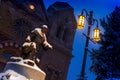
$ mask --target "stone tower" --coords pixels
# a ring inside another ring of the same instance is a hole
[[[68,4],[64,2],[57,2],[53,4],[46,10],[44,5],[43,0],[1,0],[0,3],[0,67],[1,65],[0,71],[2,71],[5,65],[10,59],[11,56],[20,56],[21,52],[21,46],[23,42],[24,42],[26,37],[34,28],[39,27],[44,24],[48,25],[48,31],[46,35],[49,42],[49,43],[53,45],[53,50],[47,50],[39,46],[39,50],[36,55],[41,60],[39,64],[38,65],[42,70],[46,72],[47,75],[46,80],[66,80],[66,78],[70,61],[72,57],[72,46],[75,32],[76,28],[76,23],[74,15],[74,11],[72,7]],[[32,7],[32,8],[30,7],[31,5]]]

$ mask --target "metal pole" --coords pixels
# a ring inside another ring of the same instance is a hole
[[[91,27],[92,23],[93,15],[93,11],[91,11],[89,12],[88,21],[88,27],[86,40],[84,52],[84,55],[83,60],[81,73],[80,78],[80,80],[87,80],[86,76],[85,75],[85,70],[86,64],[87,54],[89,42],[90,32]]]

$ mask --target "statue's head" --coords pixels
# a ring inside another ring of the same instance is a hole
[[[45,33],[46,33],[47,29],[48,29],[47,25],[42,25],[42,32]]]

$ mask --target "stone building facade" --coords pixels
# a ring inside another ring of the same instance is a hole
[[[70,62],[70,61],[72,57],[72,46],[75,32],[76,28],[76,23],[74,15],[74,11],[72,7],[68,4],[64,2],[57,2],[53,4],[46,10],[44,5],[43,0],[1,0],[0,3],[0,68],[1,66],[0,70],[1,72],[8,61],[9,61],[11,56],[20,56],[21,52],[21,46],[25,40],[26,37],[34,28],[39,27],[44,24],[48,25],[48,31],[46,35],[47,35],[48,42],[53,46],[53,49],[51,50],[47,50],[45,49],[41,46],[39,46],[39,49],[36,55],[39,59],[40,57],[40,62],[41,63],[37,64],[42,70],[46,72],[47,75],[46,80],[66,80],[66,78]]]

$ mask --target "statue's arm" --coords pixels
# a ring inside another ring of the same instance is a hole
[[[47,47],[51,49],[53,48],[52,45],[47,42],[46,34],[45,36],[44,34],[45,39],[43,43],[44,47]]]

